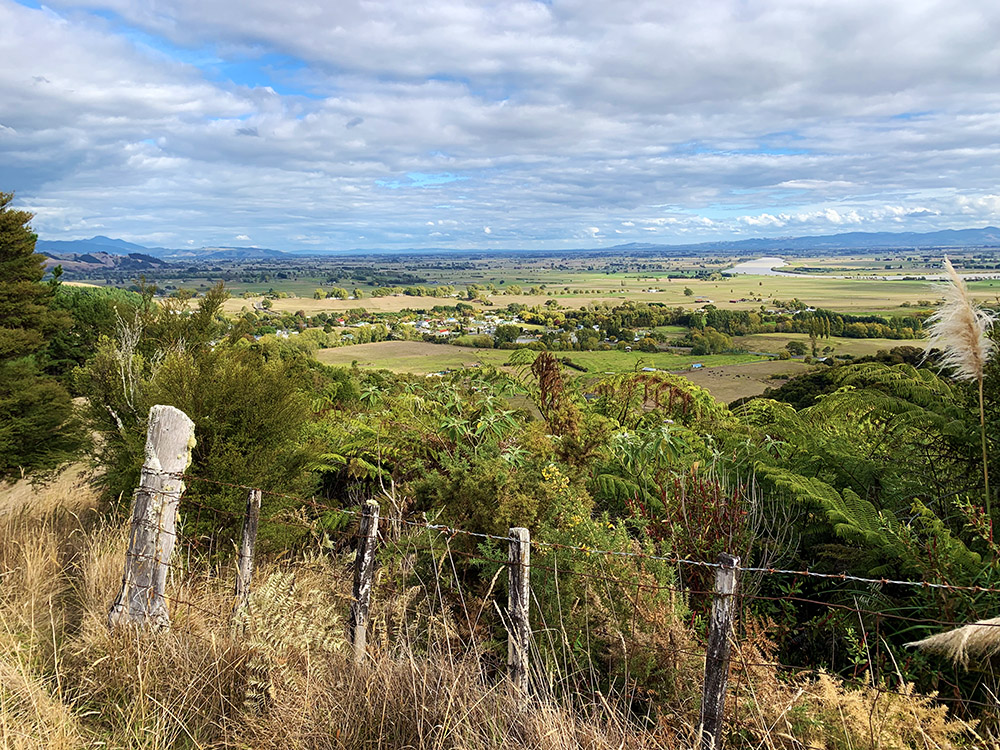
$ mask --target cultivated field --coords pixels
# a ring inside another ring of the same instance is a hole
[[[796,298],[810,305],[850,313],[898,314],[902,312],[911,312],[913,308],[901,308],[903,302],[915,307],[919,302],[935,303],[941,296],[934,284],[926,281],[885,281],[866,279],[838,279],[818,276],[786,277],[737,276],[714,281],[686,279],[682,280],[630,275],[615,277],[588,278],[588,273],[556,287],[550,285],[543,294],[491,295],[489,307],[478,301],[472,303],[478,307],[501,309],[511,304],[542,305],[553,300],[562,308],[577,309],[593,303],[620,304],[627,300],[696,309],[710,303],[724,309],[754,309],[774,306],[774,300],[784,301]],[[359,299],[313,299],[310,295],[272,300],[273,310],[281,312],[303,311],[308,314],[363,308],[372,312],[398,312],[405,309],[428,310],[435,306],[454,306],[459,300],[454,297],[422,297],[400,295]],[[1000,279],[970,283],[970,288],[977,301],[995,304],[1000,291]],[[225,310],[232,314],[251,307],[260,297],[246,299],[235,297],[227,301]],[[684,293],[685,287],[692,291],[691,296]]]

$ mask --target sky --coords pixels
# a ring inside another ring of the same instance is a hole
[[[641,242],[669,244],[858,231],[926,231],[1000,223],[1000,3],[983,0],[711,0],[565,0],[504,2],[445,0],[53,0],[0,0],[0,190],[16,192],[16,204],[35,213],[33,228],[45,240],[105,235],[163,247],[251,246],[319,252],[371,248],[582,248]]]

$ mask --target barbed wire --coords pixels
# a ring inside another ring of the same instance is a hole
[[[1000,587],[950,584],[946,582],[916,581],[901,579],[864,577],[846,573],[826,573],[817,571],[755,566],[728,566],[723,563],[633,551],[592,548],[585,545],[569,545],[532,539],[532,546],[576,551],[589,555],[643,559],[667,563],[673,565],[717,569],[725,567],[734,567],[741,573],[797,576],[866,584],[874,586],[897,586],[977,593],[1000,593]],[[416,521],[402,517],[380,516],[383,521],[419,528],[434,530],[453,536],[460,535],[502,542],[516,542],[520,540],[509,536],[472,531],[448,525]],[[264,494],[293,500],[325,512],[335,512],[350,516],[360,517],[362,512],[323,505],[310,498],[265,490],[259,490]],[[245,485],[198,477],[190,474],[170,472],[164,474],[175,478],[214,484],[247,491],[260,489]],[[230,515],[242,516],[230,511],[224,511]]]
[[[436,555],[456,555],[471,561],[503,567],[510,564],[508,560],[453,548],[449,541],[457,535],[500,541],[520,541],[510,537],[469,531],[444,524],[436,524],[386,516],[383,521],[438,533],[445,539],[444,548],[417,544],[413,537],[388,541],[406,552],[427,552]],[[919,697],[957,706],[996,709],[997,703],[978,700],[968,697],[918,693],[904,685],[902,690],[894,689],[882,682],[869,663],[866,667],[869,677],[865,679],[833,672],[828,673],[843,684],[909,699]],[[793,595],[771,596],[739,592],[734,595],[747,601],[789,601],[919,624],[955,627],[964,624],[940,619],[915,617]],[[714,591],[699,591],[663,583],[611,575],[605,570],[593,572],[570,568],[556,568],[534,561],[530,568],[560,575],[580,577],[638,590],[664,590],[687,595],[716,595]],[[622,558],[659,561],[679,565],[689,564],[709,568],[721,568],[723,564],[641,553],[594,549],[589,547],[533,541],[532,544],[574,554],[577,563],[584,561],[597,566],[601,559]],[[869,579],[853,576],[746,566],[739,571],[810,576],[819,578],[883,584],[925,585],[921,582]],[[825,670],[765,660],[747,660],[741,657],[732,663],[738,669],[762,668],[815,678]],[[213,622],[225,623],[233,615],[208,608],[178,594],[163,594],[163,600],[175,608],[180,607],[203,614]],[[182,571],[187,578],[182,586],[190,585],[192,576],[203,576],[208,580],[222,581],[221,576],[140,552],[132,554],[133,558],[167,564],[171,569]],[[270,493],[297,500],[320,510],[360,518],[363,514],[359,511],[329,507],[307,499],[279,493]],[[188,497],[184,502],[189,506],[239,519],[245,514],[211,506]],[[315,521],[270,517],[262,520],[310,530],[316,530]],[[665,656],[687,656],[697,659],[705,659],[704,651],[681,647],[661,651]],[[763,725],[734,721],[734,725],[766,735],[775,729]],[[987,587],[968,587],[934,584],[933,588],[983,592],[996,591]],[[434,595],[429,582],[422,581],[431,615],[439,608],[433,603]],[[192,628],[190,618],[182,631],[206,642],[216,643]],[[343,541],[360,538],[348,528],[340,534]],[[169,531],[157,526],[163,534],[183,535],[184,529]],[[455,587],[461,592],[462,584],[453,565]],[[248,490],[247,486],[202,480]],[[985,626],[1000,627],[1000,623],[981,623]],[[131,586],[143,588],[133,581]],[[404,604],[403,613],[410,608]],[[435,569],[435,578],[441,574]]]
[[[694,565],[706,568],[721,568],[722,564],[653,554],[602,549],[536,540],[533,545],[575,555],[576,567],[557,568],[535,561],[531,567],[548,573],[594,580],[625,589],[672,592],[690,596],[715,595],[713,591],[698,591],[645,578],[626,578],[611,574],[603,567],[599,572],[579,570],[579,563],[584,561],[597,565],[600,560],[614,558],[658,561],[675,565]],[[498,555],[493,557],[453,548],[449,540],[459,535],[502,542],[520,541],[503,535],[474,532],[445,524],[437,524],[399,517],[383,516],[383,522],[433,532],[444,536],[444,548],[417,544],[413,538],[395,540],[395,545],[408,554],[423,552],[439,555],[458,556],[473,562],[502,567],[510,563]],[[922,625],[957,627],[967,624],[942,619],[910,616],[889,611],[879,611],[790,594],[777,596],[739,592],[734,595],[745,601],[789,601],[864,615]],[[822,579],[884,585],[899,584],[965,591],[988,592],[996,589],[889,579],[873,579],[850,575],[747,566],[738,569],[745,572],[810,576]],[[911,697],[911,693],[891,689],[879,680],[868,662],[869,679],[860,679],[835,672],[830,674],[843,683],[903,697]],[[800,675],[817,675],[823,670],[773,661],[741,661],[744,669],[754,667],[793,672]],[[323,512],[334,512],[357,519],[364,515],[360,511],[326,506],[311,499],[280,493],[268,493],[291,499]],[[163,596],[171,605],[185,607],[217,619],[225,616],[176,594]],[[977,700],[970,697],[931,695],[935,701],[970,707],[996,708],[996,704]],[[244,514],[206,504],[190,497],[185,500],[186,506],[206,511],[240,519]],[[287,519],[271,516],[261,520],[316,531],[316,520]],[[680,648],[669,649],[672,655],[704,659],[704,652]],[[186,478],[249,491],[248,486],[197,478],[186,474]],[[170,568],[191,577],[192,567],[167,561]],[[440,599],[440,572],[435,565],[433,580]],[[428,580],[420,583],[431,600],[435,598]],[[455,586],[461,595],[462,584],[452,563]],[[156,556],[139,553],[133,557],[164,562]],[[341,541],[358,538],[345,529]],[[1000,623],[978,623],[985,627],[1000,627]],[[164,533],[177,535],[182,532],[159,529]],[[220,580],[218,574],[204,577]],[[132,529],[138,521],[132,518]],[[432,610],[440,608],[429,603]]]

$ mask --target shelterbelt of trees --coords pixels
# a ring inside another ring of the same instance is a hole
[[[108,514],[119,516],[139,477],[146,417],[152,404],[173,404],[193,418],[198,433],[191,474],[346,506],[393,486],[397,512],[489,534],[524,525],[538,541],[712,561],[723,551],[739,555],[744,564],[1000,588],[1000,550],[991,532],[999,504],[985,502],[977,389],[911,357],[874,359],[825,369],[822,375],[731,409],[678,375],[644,372],[612,376],[581,394],[552,354],[523,350],[512,353],[511,371],[482,370],[437,380],[323,366],[290,340],[254,340],[247,322],[220,314],[227,293],[220,285],[195,301],[85,288],[44,281],[25,213],[12,210],[4,194],[0,212],[0,475],[42,474],[70,458],[90,456],[98,466]],[[897,675],[924,691],[937,690],[944,666],[929,655],[902,651],[902,644],[938,630],[935,621],[966,621],[1000,609],[1000,599],[989,591],[871,588],[818,579],[766,577],[746,582],[760,594],[743,612],[745,627],[756,630],[779,661],[853,677]],[[665,616],[678,623],[703,623],[711,580],[696,572],[679,580],[676,568],[650,567],[651,585],[687,589],[688,596],[655,595],[640,607],[625,589],[594,589],[585,577],[564,579],[559,596],[537,595],[547,620],[593,637],[566,644],[606,685],[627,677],[640,683],[652,710],[680,699],[675,666],[633,646],[650,641]],[[266,494],[260,542],[262,553],[316,543],[304,530],[266,521],[284,510],[311,520],[318,531],[343,523],[343,516]],[[609,310],[560,311],[561,319],[626,328],[674,324],[695,314],[635,304]],[[989,470],[1000,477],[994,447],[1000,438],[1000,370],[991,362],[984,376],[984,422]],[[881,614],[877,635],[887,647],[876,652],[864,646],[856,612],[813,606],[810,601],[854,603]],[[950,675],[953,693],[972,702],[998,690],[993,674],[974,668]],[[192,482],[188,497],[239,516],[243,492]],[[703,319],[733,332],[769,324],[762,314],[706,311]],[[815,312],[789,317],[789,324],[821,319],[826,327],[884,324]],[[485,597],[491,585],[490,570],[458,561],[468,585]],[[234,530],[208,524],[189,533],[226,538]],[[486,542],[474,548],[479,555],[506,555]],[[807,713],[790,721],[819,720]]]

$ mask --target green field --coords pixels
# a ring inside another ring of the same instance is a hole
[[[923,347],[923,340],[902,340],[879,338],[853,338],[831,337],[827,339],[818,339],[819,356],[849,354],[856,357],[873,355],[882,350],[887,350],[899,346],[910,346]],[[777,353],[784,348],[789,341],[800,341],[805,344],[809,353],[810,341],[807,333],[777,333],[773,334],[757,334],[733,338],[734,345],[746,350],[770,353]],[[822,352],[827,347],[832,347],[832,352]]]
[[[348,366],[356,362],[362,368],[380,368],[402,373],[423,374],[487,365],[499,367],[507,362],[512,352],[507,350],[477,349],[421,342],[390,341],[319,350],[315,357],[326,364]],[[571,373],[587,377],[596,374],[623,372],[649,367],[670,371],[689,370],[694,362],[709,367],[761,361],[761,357],[743,354],[724,354],[699,357],[661,352],[655,353],[625,352],[615,351],[556,352],[557,357],[568,356],[574,363],[587,368],[587,373],[570,369]]]

